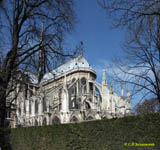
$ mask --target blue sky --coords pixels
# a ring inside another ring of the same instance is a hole
[[[108,65],[112,60],[115,56],[119,56],[122,54],[122,50],[121,46],[124,40],[125,34],[124,30],[120,29],[112,29],[111,27],[112,23],[113,23],[111,18],[107,17],[107,16],[104,10],[97,4],[96,0],[78,0],[77,3],[76,11],[78,20],[74,31],[67,37],[70,44],[74,47],[79,41],[83,41],[84,45],[84,56],[92,67],[97,73],[97,81],[101,83],[102,75],[102,70],[105,69],[108,75],[108,73],[110,69]],[[120,85],[114,85],[115,88],[119,95],[120,93]],[[111,80],[107,75],[107,78],[109,85],[111,81]],[[132,102],[134,106],[136,101]]]
[[[124,33],[125,32],[120,29],[111,29],[111,26],[112,22],[111,18],[106,17],[105,11],[97,4],[96,0],[91,0],[93,1],[87,0],[79,0],[81,1],[77,1],[77,6],[76,11],[78,20],[75,29],[69,37],[68,41],[72,41],[73,46],[79,42],[79,41],[83,41],[84,45],[84,51],[85,49],[84,55],[85,57],[94,69],[97,69],[100,74],[100,69],[108,69],[110,68],[106,68],[106,63],[110,62],[114,57],[116,55],[120,55],[121,51],[121,44],[124,39]],[[100,80],[99,76],[98,78],[98,82]]]
[[[124,39],[124,31],[120,29],[111,29],[112,22],[111,18],[107,17],[104,10],[97,4],[96,0],[91,0],[93,1],[87,0],[79,0],[81,1],[77,1],[77,6],[76,10],[77,16],[77,23],[75,29],[70,35],[67,40],[74,47],[79,41],[83,41],[84,45],[84,56],[91,65],[97,72],[98,76],[97,80],[101,83],[101,79],[102,69],[110,70],[107,68],[107,64],[109,64],[115,56],[119,56],[122,52],[121,47],[121,45]]]

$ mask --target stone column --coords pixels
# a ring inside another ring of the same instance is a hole
[[[29,100],[26,100],[26,116],[29,117]]]
[[[67,86],[66,82],[67,84],[66,77],[65,75],[64,82],[64,83],[62,95],[62,106],[61,113],[62,123],[67,123],[68,121],[69,106],[69,99]]]
[[[33,95],[36,95],[36,89],[33,85]]]
[[[68,112],[69,110],[69,103],[68,90],[64,89],[63,95],[62,98],[62,112]]]
[[[95,87],[95,83],[93,83],[93,96],[92,100],[93,98],[93,103],[95,103],[95,98],[96,92]]]
[[[50,115],[48,113],[46,119],[47,119],[46,122],[47,120],[47,125],[50,125]]]
[[[19,92],[20,84],[17,84],[16,91],[17,94]]]
[[[25,115],[24,114],[24,99],[21,103],[21,116]]]
[[[16,104],[17,107],[18,105],[18,109],[16,109],[16,113],[18,117],[20,115],[19,112],[19,106],[21,108],[19,104],[19,99],[17,99]]]
[[[49,112],[49,101],[46,97],[46,102],[47,112]]]
[[[76,89],[78,90],[76,91],[78,96],[79,96],[79,83],[77,81],[76,86],[77,88]]]
[[[39,115],[42,115],[43,107],[42,103],[42,99],[40,97],[39,102],[39,113],[38,111]]]
[[[27,96],[27,100],[29,100],[30,96],[30,87],[28,83],[27,87],[28,85]]]
[[[114,114],[115,114],[115,102],[113,98],[113,94],[112,96],[111,101],[111,113]]]
[[[35,116],[35,100],[34,98],[31,104],[32,112],[32,116]]]
[[[107,91],[107,83],[106,76],[106,72],[107,71],[103,70],[102,84],[102,110],[105,111],[108,109],[109,101],[110,98]]]
[[[87,78],[86,83],[86,93],[89,94],[90,93],[89,84],[89,80]]]
[[[66,77],[65,75],[63,90],[62,95],[62,112],[68,112],[69,110],[69,99],[67,86],[66,82],[67,84]]]

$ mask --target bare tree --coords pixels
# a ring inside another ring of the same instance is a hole
[[[142,103],[140,104],[139,102],[136,106],[136,114],[139,114],[137,115],[142,114],[155,113],[160,112],[160,104],[158,100],[156,99],[148,99],[150,100],[146,100]]]
[[[7,105],[6,101],[9,95],[16,87],[16,82],[19,82],[20,76],[23,77],[24,73],[21,69],[41,74],[43,70],[40,70],[40,64],[37,62],[40,56],[43,52],[43,58],[40,59],[45,58],[43,62],[46,66],[43,73],[50,70],[50,68],[54,67],[59,64],[64,60],[66,56],[73,56],[77,51],[68,50],[66,51],[63,50],[64,39],[66,34],[70,32],[74,27],[76,18],[74,8],[74,2],[71,0],[62,0],[64,1],[56,0],[0,0],[0,64],[0,128],[5,128],[5,120],[7,111],[11,107],[11,103],[14,99],[11,100],[9,105]],[[5,133],[0,135],[0,147],[5,150],[5,144],[7,141],[5,138]]]
[[[116,81],[128,83],[133,85],[134,91],[133,95],[139,92],[143,92],[143,98],[147,96],[153,96],[160,101],[160,71],[159,67],[160,63],[160,15],[159,11],[160,9],[160,0],[140,0],[142,1],[137,0],[128,2],[127,0],[112,0],[110,1],[104,0],[102,1],[98,1],[99,5],[105,9],[107,13],[111,15],[114,21],[113,27],[126,27],[127,34],[125,43],[123,44],[124,54],[121,58],[117,59],[114,63],[116,70],[114,73]]]
[[[0,55],[0,128],[5,126],[4,122],[7,108],[6,107],[6,98],[13,89],[12,87],[11,80],[16,81],[18,76],[17,74],[20,68],[32,71],[33,72],[37,72],[37,67],[39,67],[36,60],[37,60],[40,50],[44,53],[46,58],[44,63],[48,66],[53,67],[51,61],[53,62],[57,61],[56,64],[60,63],[59,60],[63,60],[66,56],[71,56],[73,55],[72,51],[63,52],[63,44],[66,33],[71,31],[74,27],[75,21],[74,2],[71,0],[62,0],[64,1],[56,0],[7,0],[5,1],[1,1],[0,10],[0,36],[1,40]]]
[[[125,27],[123,26],[127,27],[134,24],[140,25],[144,23],[144,22],[148,20],[148,17],[151,17],[160,16],[160,10],[159,12],[160,6],[160,1],[158,0],[139,0],[129,1],[129,2],[126,0],[97,0],[98,4],[103,8],[104,8],[108,15],[109,14],[113,19],[114,23],[114,27],[118,27],[120,26]]]

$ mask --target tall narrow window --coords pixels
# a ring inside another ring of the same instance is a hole
[[[25,88],[24,95],[25,99],[27,99],[28,91],[28,86],[29,85],[25,84]]]
[[[48,119],[44,118],[42,124],[43,125],[47,125],[47,120]]]
[[[32,97],[33,95],[33,86],[30,86],[29,92],[29,96]]]
[[[38,114],[38,100],[36,100],[35,103],[35,114]]]
[[[76,100],[77,99],[73,99],[71,102],[71,109],[78,109],[78,104]]]
[[[71,94],[72,96],[76,96],[76,92],[77,88],[76,89],[76,84],[72,86],[74,87],[71,88]]]
[[[61,106],[62,96],[62,88],[58,90],[60,91],[58,93],[59,99],[59,104],[58,109],[61,110]]]
[[[26,112],[26,101],[24,99],[23,110],[24,115]]]
[[[20,105],[18,110],[20,117],[21,115],[21,110]]]
[[[43,108],[43,112],[47,111],[46,103],[46,99],[43,97],[43,102],[42,100]]]
[[[81,80],[81,86],[82,94],[85,94],[86,92],[86,80],[87,79],[83,78]]]
[[[77,79],[73,78],[72,81],[72,83]]]
[[[91,94],[93,94],[93,83],[89,83],[89,89]]]

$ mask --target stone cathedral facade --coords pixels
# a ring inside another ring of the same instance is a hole
[[[104,70],[103,73],[102,84],[96,82],[96,73],[91,67],[86,60],[82,55],[72,58],[72,59],[53,70],[49,73],[45,73],[39,83],[38,81],[38,77],[32,73],[28,73],[30,79],[27,85],[22,86],[17,98],[15,102],[16,107],[16,111],[13,120],[12,127],[25,126],[36,126],[58,124],[78,122],[81,122],[89,120],[95,120],[99,119],[108,118],[122,117],[131,113],[130,94],[127,89],[127,96],[124,97],[124,91],[122,87],[121,92],[121,96],[119,96],[114,92],[112,83],[109,88],[107,84],[106,73]]]

